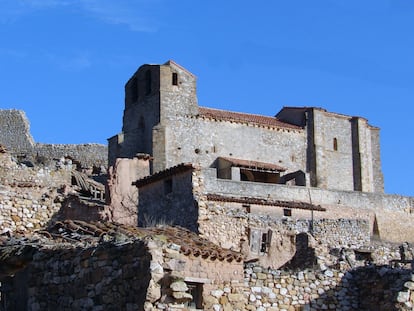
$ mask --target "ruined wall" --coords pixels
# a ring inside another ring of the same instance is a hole
[[[29,122],[24,112],[19,110],[0,110],[0,144],[5,146],[11,154],[20,160],[29,162],[49,165],[55,159],[59,159],[63,157],[70,157],[74,160],[81,163],[82,167],[87,167],[91,168],[94,166],[99,167],[101,166],[106,167],[108,154],[107,146],[98,144],[51,144],[35,143],[30,133],[30,127]]]
[[[159,224],[177,225],[188,229],[194,232],[198,232],[197,217],[198,219],[198,207],[195,203],[192,191],[192,172],[188,171],[159,180],[143,186],[139,188],[138,221],[138,226],[153,226]]]
[[[114,165],[109,168],[109,173],[107,191],[108,196],[107,203],[109,205],[112,212],[112,221],[130,225],[137,225],[138,221],[137,217],[138,211],[138,191],[137,187],[133,185],[135,181],[149,175],[149,155],[140,155],[131,159],[121,158],[116,159]]]
[[[45,226],[51,218],[60,208],[61,204],[56,198],[58,195],[57,190],[63,186],[70,184],[71,176],[70,168],[64,167],[58,169],[34,168],[30,168],[23,165],[19,165],[13,161],[10,155],[0,153],[0,232],[11,231],[15,231],[28,232]]]
[[[246,208],[242,204],[223,202],[206,202],[200,205],[205,209],[199,212],[204,215],[199,219],[199,229],[202,236],[225,248],[241,251],[250,259],[257,258],[262,266],[278,268],[287,263],[294,255],[297,250],[296,239],[300,234],[309,233],[317,242],[334,247],[352,247],[356,248],[368,245],[370,241],[369,221],[361,219],[311,219],[310,211],[307,218],[302,219],[283,217],[275,217],[270,213],[259,214],[252,212],[246,212]],[[266,206],[268,210],[283,208]],[[270,243],[262,252],[263,243]],[[258,235],[255,239],[252,235],[256,230]],[[262,235],[267,234],[264,242]],[[249,207],[253,209],[254,205]]]
[[[142,240],[110,241],[96,245],[80,243],[71,246],[67,243],[60,245],[44,245],[44,248],[34,255],[33,261],[23,270],[2,281],[0,310],[47,310],[51,309],[66,310],[163,310],[171,308],[182,309],[188,307],[190,302],[197,299],[199,304],[203,304],[203,296],[207,297],[211,289],[222,283],[241,282],[244,276],[242,263],[231,260],[205,258],[200,255],[185,255],[180,250],[181,246],[173,243],[167,243],[165,236],[155,237],[146,237]],[[196,286],[199,292],[191,292],[191,286]],[[201,297],[194,297],[197,293]]]
[[[107,146],[99,144],[46,144],[36,143],[34,148],[32,152],[35,158],[32,161],[36,162],[36,159],[42,158],[49,159],[59,159],[63,157],[68,157],[74,160],[74,162],[79,162],[82,168],[89,168],[96,167],[98,168],[107,166]],[[48,161],[46,164],[50,162]]]
[[[46,310],[50,309],[63,310],[97,310],[101,309],[114,310],[121,306],[126,310],[142,310],[146,297],[147,290],[151,277],[149,266],[151,260],[151,256],[143,243],[137,242],[126,245],[78,249],[74,248],[55,250],[51,249],[42,251],[36,254],[34,260],[25,271],[19,272],[15,278],[2,283],[2,298],[4,302],[2,310]],[[23,295],[15,296],[15,288],[26,289]]]
[[[19,110],[4,110],[0,109],[0,144],[5,146],[11,150],[20,151],[24,152],[33,148],[34,144],[34,140],[29,131],[30,125],[25,113]]]
[[[407,288],[414,284],[412,280],[413,276],[409,270],[395,270],[382,266],[363,267],[349,271],[342,271],[337,269],[290,271],[273,270],[253,265],[248,265],[245,270],[245,279],[244,283],[223,284],[214,290],[210,291],[210,296],[205,305],[203,310],[225,310],[230,307],[241,310],[261,310],[265,311],[288,310],[377,310],[385,311],[392,310],[411,310],[414,300],[412,296],[414,291]]]

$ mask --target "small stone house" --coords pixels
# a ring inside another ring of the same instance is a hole
[[[210,295],[219,285],[242,282],[244,276],[243,267],[243,259],[240,253],[223,249],[187,230],[169,227],[147,229],[104,223],[69,221],[58,222],[51,228],[30,239],[24,238],[12,241],[0,248],[2,273],[2,295],[0,310],[129,310],[204,309],[209,300]]]

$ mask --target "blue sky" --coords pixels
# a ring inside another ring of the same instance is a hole
[[[386,192],[413,195],[412,177],[414,173],[413,152],[414,114],[414,1],[410,0],[313,0],[293,1],[266,0],[247,1],[241,0],[211,1],[167,0],[0,0],[0,109],[14,108],[24,110],[31,122],[31,132],[37,142],[52,143],[106,143],[106,139],[121,131],[124,96],[124,84],[140,65],[147,63],[163,63],[171,58],[198,76],[198,97],[200,105],[217,108],[268,115],[274,115],[284,106],[311,106],[322,107],[330,111],[367,118],[371,124],[381,128],[382,160]]]

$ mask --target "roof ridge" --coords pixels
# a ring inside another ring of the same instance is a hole
[[[237,112],[226,110],[204,107],[199,107],[199,112],[198,116],[210,118],[220,120],[225,120],[239,122],[246,122],[259,125],[276,127],[283,128],[301,130],[302,128],[293,124],[287,123],[281,120],[274,116],[268,116],[257,114],[247,113],[241,112]]]

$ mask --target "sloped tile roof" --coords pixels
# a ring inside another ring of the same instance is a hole
[[[158,172],[140,179],[132,183],[132,185],[134,185],[139,188],[145,185],[153,182],[158,181],[176,174],[179,173],[191,170],[195,167],[190,163],[182,163],[177,165]]]
[[[0,280],[5,277],[10,276],[27,266],[33,259],[34,254],[38,251],[47,249],[51,251],[64,249],[97,247],[101,244],[109,243],[115,245],[121,245],[136,241],[146,242],[148,238],[161,241],[165,247],[177,249],[181,253],[186,256],[200,257],[204,259],[241,263],[244,258],[242,253],[223,248],[205,239],[200,237],[195,233],[180,227],[166,227],[143,228],[112,223],[96,222],[88,222],[77,220],[66,220],[54,223],[51,227],[44,231],[38,231],[29,235],[20,234],[16,234],[12,237],[0,236]]]
[[[301,130],[302,128],[298,126],[284,122],[280,121],[279,118],[260,115],[243,113],[222,110],[203,107],[199,107],[199,117],[207,118],[219,121],[228,121],[240,123],[245,123],[262,126],[269,127],[284,128],[288,129]]]
[[[241,253],[222,248],[206,239],[200,237],[195,233],[183,228],[179,227],[164,226],[160,227],[143,228],[119,224],[98,222],[86,222],[78,220],[67,220],[60,222],[56,222],[55,225],[48,230],[51,238],[73,241],[77,240],[82,241],[94,239],[98,241],[115,239],[121,242],[137,239],[143,240],[147,237],[159,237],[168,243],[173,243],[179,246],[181,253],[187,256],[200,256],[205,259],[225,261],[231,262],[232,261],[240,262],[244,259]]]
[[[233,158],[225,157],[221,157],[218,159],[223,159],[231,163],[233,166],[238,167],[248,168],[255,169],[261,169],[273,171],[286,171],[286,168],[284,168],[275,164],[257,161],[246,160]]]

